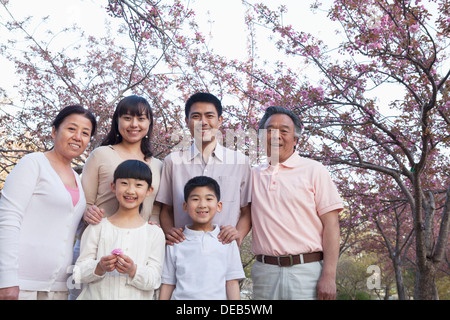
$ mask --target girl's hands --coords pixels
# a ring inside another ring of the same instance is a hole
[[[116,269],[119,273],[127,274],[132,278],[133,278],[136,272],[137,266],[136,266],[131,258],[123,254],[121,254],[117,256]]]
[[[95,274],[99,275],[103,275],[107,272],[112,272],[115,268],[116,270],[116,264],[118,259],[116,255],[112,255],[103,256],[100,260],[95,271]]]
[[[99,275],[103,275],[107,272],[111,272],[116,270],[120,273],[127,274],[132,278],[133,278],[136,272],[137,267],[132,259],[124,254],[118,255],[111,255],[103,256],[100,260],[98,264],[96,269],[95,274]]]

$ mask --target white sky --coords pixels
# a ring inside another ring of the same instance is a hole
[[[27,29],[33,32],[45,32],[48,28],[56,32],[68,26],[76,24],[84,30],[87,35],[100,36],[104,34],[106,21],[112,24],[122,23],[122,19],[113,18],[108,15],[104,7],[108,0],[10,0],[8,6],[13,15],[19,20],[28,16],[33,16],[33,21]],[[196,13],[196,20],[202,33],[207,39],[210,49],[231,59],[240,59],[245,60],[247,56],[247,39],[248,31],[244,22],[244,18],[246,9],[241,0],[190,0],[189,5]],[[327,17],[327,12],[334,0],[321,0],[322,5],[320,10],[314,13],[309,9],[314,0],[246,0],[252,3],[263,2],[267,4],[273,9],[283,4],[288,8],[288,12],[283,15],[283,21],[285,25],[291,24],[297,30],[308,32],[320,39],[331,49],[336,48],[344,40],[342,35],[335,34],[340,25]],[[288,63],[293,60],[276,50],[273,44],[267,40],[272,33],[259,28],[256,33],[256,38],[259,56],[265,60],[267,56],[274,61],[278,59]],[[0,87],[6,90],[8,94],[15,102],[19,100],[13,86],[18,83],[13,65],[0,55]],[[382,104],[386,106],[388,102],[401,97],[398,88],[394,85],[387,85],[378,89],[371,94],[376,95]],[[0,29],[0,45],[12,36]],[[295,58],[294,70],[303,69],[302,59]],[[0,21],[10,20],[4,10],[0,7]],[[46,25],[39,25],[44,16],[49,16]],[[449,61],[440,72],[445,72]],[[308,77],[313,76],[308,71]],[[208,38],[211,33],[212,39]]]
[[[122,22],[122,20],[113,18],[108,15],[104,7],[108,2],[104,0],[10,0],[8,7],[12,14],[18,19],[30,16],[34,17],[28,30],[36,32],[44,32],[49,28],[56,32],[75,23],[86,31],[87,35],[101,36],[104,31],[105,20],[114,23]],[[244,21],[245,7],[240,0],[191,0],[189,5],[196,13],[196,19],[200,27],[200,31],[207,37],[211,34],[208,44],[216,53],[223,54],[232,59],[246,59],[247,31]],[[319,36],[332,46],[336,43],[335,26],[331,26],[330,20],[326,18],[326,12],[312,14],[309,8],[313,1],[283,0],[271,0],[266,2],[270,4],[270,8],[275,8],[282,4],[286,5],[290,11],[284,16],[285,23],[294,25],[303,31],[307,31]],[[0,56],[1,71],[0,76],[0,87],[6,90],[15,101],[15,91],[13,87],[17,82],[13,65],[8,61]],[[275,56],[279,54],[273,46],[264,48],[263,40],[270,33],[264,33],[260,29],[257,33],[258,48],[260,55]],[[11,37],[2,30],[0,34],[0,43]],[[4,10],[0,10],[0,20],[9,19]],[[50,16],[45,25],[39,25],[42,17]],[[322,0],[323,7],[328,7],[332,0]],[[207,21],[213,21],[212,25]]]

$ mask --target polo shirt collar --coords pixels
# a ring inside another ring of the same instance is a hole
[[[286,160],[282,163],[281,164],[282,166],[292,168],[298,167],[300,165],[301,159],[300,155],[296,152],[294,150],[294,153]]]
[[[224,161],[225,153],[225,148],[217,142],[216,141],[216,145],[211,155],[215,157],[222,162]],[[191,146],[189,156],[189,160],[192,161],[195,157],[199,156],[201,157],[202,156],[200,151],[197,147],[196,143],[194,141]]]
[[[185,226],[185,228],[183,232],[185,235],[187,240],[191,240],[195,238],[204,236],[205,235],[209,235],[214,238],[218,238],[217,237],[220,231],[220,229],[218,225],[213,225],[214,227],[215,228],[211,231],[206,232],[202,231],[198,231],[190,229],[188,226]]]
[[[299,166],[301,162],[301,158],[299,154],[298,153],[294,151],[294,153],[287,159],[283,162],[279,164],[280,165],[284,167],[290,168],[294,168]],[[268,163],[267,163],[261,166],[263,170],[268,170],[266,169],[277,167],[278,165],[274,166]]]

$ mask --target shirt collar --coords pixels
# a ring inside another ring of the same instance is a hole
[[[300,155],[294,151],[294,153],[286,160],[282,163],[281,164],[282,166],[292,168],[299,166],[301,159]]]
[[[276,167],[281,166],[289,168],[294,168],[299,166],[301,161],[301,158],[299,154],[295,152],[290,156],[290,157],[283,162],[274,166],[273,166],[267,162],[261,166],[262,170],[267,170],[267,169]]]
[[[212,153],[211,155],[219,160],[223,162],[225,153],[225,148],[217,142],[215,148]],[[189,160],[193,161],[192,160],[196,157],[199,156],[201,157],[202,155],[200,151],[197,147],[196,143],[194,141],[191,146],[189,156]]]
[[[220,231],[220,229],[218,225],[213,225],[214,227],[215,228],[211,231],[206,232],[202,231],[198,231],[190,229],[188,226],[185,226],[185,228],[183,232],[185,235],[187,240],[196,238],[197,237],[201,237],[204,235],[209,235],[214,238],[218,238],[217,237]]]

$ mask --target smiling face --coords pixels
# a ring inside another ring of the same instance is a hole
[[[201,141],[203,146],[207,145],[215,140],[215,137],[221,124],[223,119],[221,115],[219,118],[216,108],[213,103],[205,102],[197,102],[192,105],[190,109],[188,118],[186,118],[186,123],[188,126],[191,134],[196,141]]]
[[[119,203],[119,208],[123,210],[139,210],[139,206],[145,199],[148,196],[152,193],[154,187],[149,187],[148,183],[144,180],[129,178],[118,178],[115,182],[111,184],[111,191],[115,194],[117,199]]]
[[[194,222],[192,228],[195,230],[199,230],[210,231],[211,226],[211,222],[217,212],[220,212],[222,209],[222,202],[218,201],[217,197],[212,189],[203,185],[202,187],[197,187],[192,190],[187,199],[183,204],[184,211],[186,211]]]
[[[150,121],[145,113],[134,116],[130,114],[124,114],[118,118],[118,130],[124,142],[132,144],[138,142],[140,143],[143,138],[148,134],[150,123]]]
[[[298,141],[298,139],[295,135],[295,127],[291,118],[285,114],[274,114],[266,121],[264,129],[267,129],[267,152],[272,164],[279,162],[281,163],[287,160],[294,152],[294,148]]]
[[[66,117],[61,123],[57,130],[54,126],[52,129],[52,137],[54,141],[54,150],[65,158],[71,160],[79,156],[84,152],[90,141],[92,129],[92,124],[90,120],[83,115],[74,113]]]

